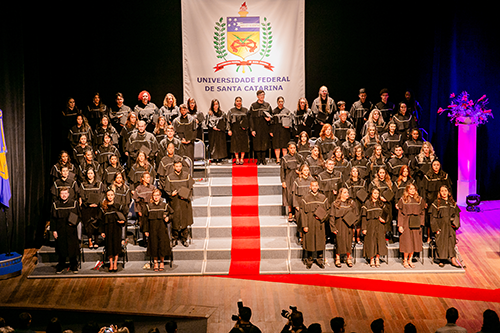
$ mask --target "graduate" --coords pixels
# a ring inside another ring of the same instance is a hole
[[[212,99],[210,107],[206,120],[206,126],[208,130],[209,147],[208,148],[211,160],[216,164],[220,165],[223,159],[227,157],[227,142],[226,138],[227,116],[225,112],[220,109],[220,102],[216,99]]]
[[[69,131],[68,135],[68,139],[73,149],[79,144],[81,135],[86,135],[87,140],[91,143],[92,139],[93,131],[89,124],[86,118],[83,114],[78,114],[76,117],[76,123]]]
[[[190,173],[190,166],[186,162],[181,156],[175,154],[174,143],[169,143],[167,150],[167,155],[163,157],[159,164],[157,173],[159,177],[159,189],[164,191],[166,187],[167,176],[174,172],[174,163],[177,161],[181,161],[183,168],[182,168],[184,172]]]
[[[176,135],[174,127],[171,125],[167,125],[166,128],[166,134],[162,141],[160,142],[159,143],[159,149],[157,157],[157,162],[161,161],[163,157],[167,155],[167,147],[171,142],[174,146],[175,154],[180,156],[181,148],[181,144],[182,145],[181,141]],[[158,167],[159,163],[157,163]]]
[[[380,200],[382,201],[390,207],[394,204],[394,197],[396,190],[395,186],[390,177],[385,167],[381,167],[378,171],[376,175],[368,186],[368,192],[372,193],[371,192],[373,188],[377,188],[380,193]],[[389,215],[387,220],[386,227],[387,239],[392,240],[393,233],[392,226],[393,226],[392,222],[393,218],[392,209],[389,209]]]
[[[385,224],[389,222],[388,218],[390,206],[380,200],[380,192],[377,188],[373,188],[368,199],[366,200],[361,209],[361,227],[363,235],[365,235],[364,240],[363,253],[364,257],[369,258],[370,267],[380,267],[380,256],[384,256],[388,254],[388,251],[385,239]]]
[[[331,153],[338,143],[338,139],[334,136],[332,126],[329,124],[325,124],[322,128],[318,138],[315,144],[315,146],[319,146],[322,156],[325,156],[327,158],[332,155],[331,154]]]
[[[397,205],[399,212],[398,221],[397,223],[400,234],[400,250],[403,254],[403,264],[404,268],[416,268],[412,261],[413,255],[416,252],[421,252],[423,247],[422,244],[422,231],[421,227],[424,225],[425,217],[425,211],[426,203],[424,199],[419,196],[416,186],[413,184],[409,184],[405,190]]]
[[[387,159],[391,158],[394,154],[394,148],[397,146],[401,146],[404,140],[402,135],[397,133],[396,130],[397,126],[392,120],[388,125],[388,131],[382,134],[381,137],[383,152],[384,157]]]
[[[395,108],[396,108],[395,104],[388,100],[389,98],[389,91],[386,87],[380,91],[380,93],[381,101],[376,104],[375,103],[375,108],[379,109],[384,120],[387,123],[391,120],[395,112]]]
[[[436,236],[437,259],[440,267],[444,267],[445,262],[449,261],[453,267],[460,267],[456,258],[456,252],[455,248],[456,244],[456,232],[460,227],[460,210],[453,198],[449,189],[446,185],[441,186],[436,200],[432,204],[431,209],[431,227]]]
[[[270,133],[270,125],[272,118],[272,109],[269,103],[264,101],[265,93],[263,90],[257,90],[257,101],[251,104],[249,111],[249,116],[250,130],[252,137],[253,149],[257,158],[257,165],[266,165],[266,151],[268,150],[268,146]]]
[[[360,88],[358,96],[359,100],[354,103],[353,104],[350,110],[350,116],[353,120],[353,124],[356,132],[358,136],[358,140],[363,135],[362,130],[365,123],[367,121],[368,115],[373,108],[373,104],[367,100],[367,94],[365,88]]]
[[[108,109],[106,105],[101,101],[100,95],[97,91],[93,97],[93,99],[90,105],[88,105],[85,115],[91,128],[96,128],[100,121],[103,116],[108,114]]]
[[[109,156],[109,165],[104,170],[103,179],[103,183],[105,183],[105,185],[109,187],[113,182],[116,176],[116,174],[121,174],[123,179],[126,179],[126,175],[125,170],[120,164],[118,156],[114,154],[113,154]]]
[[[277,99],[277,107],[272,110],[272,118],[271,125],[270,134],[272,138],[272,145],[275,153],[276,159],[276,163],[279,164],[280,162],[280,154],[285,155],[287,151],[288,142],[290,141],[291,137],[291,130],[293,122],[293,115],[284,105],[284,97],[280,96]]]
[[[174,128],[175,132],[181,141],[180,155],[189,157],[194,162],[194,143],[196,138],[197,132],[197,124],[196,120],[193,116],[189,114],[187,106],[184,104],[179,105],[180,116],[174,119],[172,123]]]
[[[404,154],[409,160],[412,164],[416,155],[420,153],[423,142],[421,136],[420,130],[418,128],[414,128],[410,130],[410,135],[409,139],[404,142],[403,146]]]
[[[70,267],[68,268],[74,273],[78,273],[78,261],[77,259],[80,252],[80,247],[78,238],[77,227],[78,223],[80,223],[80,212],[79,207],[76,201],[69,198],[70,194],[68,188],[60,188],[59,191],[58,197],[52,204],[51,209],[50,228],[56,243],[56,252],[58,256],[58,263],[56,266],[56,273],[61,274],[66,266],[66,259],[69,258]]]
[[[369,164],[369,168],[370,178],[374,178],[380,168],[386,168],[387,166],[385,162],[385,158],[382,154],[383,149],[381,145],[380,144],[376,144],[373,148],[373,152],[371,156],[370,156],[368,160]]]
[[[320,136],[319,134],[325,124],[332,124],[333,122],[334,116],[337,110],[336,104],[334,100],[329,96],[328,89],[325,85],[319,88],[319,95],[313,102],[311,106],[311,110],[313,115],[315,119],[315,123],[313,127],[313,131],[315,136]]]
[[[152,178],[148,171],[142,173],[140,184],[132,192],[132,197],[134,200],[134,209],[138,216],[139,227],[141,232],[145,232],[143,231],[144,225],[147,218],[146,213],[146,204],[150,201],[153,191],[155,188],[151,183]]]
[[[93,169],[94,172],[96,177],[100,180],[103,173],[103,171],[101,165],[94,159],[94,155],[93,151],[89,150],[85,150],[84,158],[80,165],[79,164],[77,176],[79,182],[81,183],[85,181],[86,174],[89,169]]]
[[[280,165],[280,179],[282,186],[282,197],[283,205],[288,208],[288,221],[291,222],[295,221],[293,202],[293,194],[292,190],[294,182],[298,176],[299,172],[298,168],[303,162],[303,157],[296,152],[296,146],[294,142],[290,142],[288,145],[288,153],[282,157],[282,161]]]
[[[163,106],[159,109],[159,115],[165,117],[166,120],[168,125],[171,125],[174,119],[178,117],[180,114],[179,108],[176,103],[176,99],[174,95],[171,93],[167,93],[165,97],[163,102]]]
[[[346,140],[347,136],[347,131],[350,129],[354,130],[354,127],[352,123],[347,120],[348,116],[348,112],[345,110],[341,110],[339,113],[339,119],[337,120],[333,123],[334,133],[335,137],[337,137],[339,141],[339,144],[343,143]],[[345,108],[345,103],[343,105]]]
[[[118,146],[119,142],[119,135],[116,129],[111,125],[109,117],[107,115],[103,115],[95,129],[93,139],[93,146],[96,151],[104,142],[104,138],[105,134],[109,135],[111,139],[111,144]]]
[[[339,146],[338,146],[333,149],[331,156],[331,158],[334,162],[335,168],[335,170],[340,172],[342,174],[343,180],[347,179],[350,171],[351,166],[349,162],[344,156],[343,149]]]
[[[345,188],[341,188],[338,192],[337,199],[332,203],[330,214],[330,227],[332,231],[336,236],[336,242],[335,265],[337,268],[341,267],[341,256],[346,255],[346,263],[348,267],[353,267],[352,256],[352,249],[353,229],[359,219],[359,209],[354,199],[349,197],[349,191]]]
[[[249,137],[248,133],[249,123],[249,113],[248,109],[242,106],[242,97],[237,96],[234,103],[234,107],[229,110],[227,116],[227,128],[228,134],[231,138],[230,151],[235,154],[235,164],[240,165],[244,163],[244,154],[249,152]]]
[[[415,180],[411,177],[409,167],[405,165],[403,165],[400,169],[399,175],[397,179],[394,183],[395,183],[395,191],[396,189],[395,196],[395,202],[397,203],[402,196],[407,185],[411,184],[415,184]]]
[[[320,192],[324,194],[328,198],[329,204],[332,204],[334,200],[337,196],[339,185],[342,185],[342,174],[339,170],[335,170],[335,162],[331,159],[325,161],[325,170],[318,174],[317,178]]]
[[[120,133],[120,151],[124,152],[126,152],[126,148],[126,147],[131,135],[136,132],[137,132],[137,125],[138,125],[136,113],[132,111],[128,115],[125,123],[123,127],[121,128]],[[127,157],[126,153],[122,155],[122,163],[126,163],[127,161]]]
[[[117,156],[118,160],[121,155],[117,147],[112,144],[112,139],[110,133],[105,133],[103,137],[103,143],[99,146],[95,152],[97,161],[100,165],[102,170],[105,170],[109,165],[109,160],[112,155]]]
[[[114,202],[120,206],[127,207],[127,212],[131,204],[132,198],[132,194],[129,187],[125,182],[125,178],[122,173],[116,173],[113,182],[107,188],[113,190],[115,195]]]
[[[124,104],[124,98],[122,93],[118,92],[115,96],[116,106],[110,108],[109,115],[112,125],[119,133],[125,124],[127,120],[128,116],[132,111],[130,107]]]
[[[311,110],[305,97],[303,97],[298,100],[297,107],[295,111],[293,111],[293,130],[292,137],[294,137],[294,140],[298,140],[299,134],[305,131],[307,133],[308,137],[311,136],[312,130],[312,126],[314,122],[314,117]]]
[[[152,133],[155,137],[158,143],[159,143],[164,139],[166,135],[166,131],[167,123],[166,118],[163,116],[159,116],[158,115],[156,123],[155,121],[155,127]]]
[[[354,148],[360,144],[359,142],[355,140],[356,136],[356,133],[354,129],[348,129],[346,132],[346,140],[342,143],[341,147],[345,158],[350,161],[355,158]]]
[[[394,156],[388,160],[386,164],[393,181],[395,181],[399,178],[400,171],[403,166],[408,166],[409,162],[408,158],[403,155],[403,148],[398,145],[394,147]]]
[[[309,141],[309,136],[307,132],[303,131],[299,134],[297,144],[297,153],[302,156],[303,159],[307,158],[307,156],[309,156],[311,152],[311,148],[312,148]]]
[[[183,171],[183,165],[181,161],[176,161],[174,164],[174,171],[168,175],[164,190],[169,197],[171,206],[173,208],[174,212],[172,220],[172,238],[175,247],[179,240],[183,246],[188,247],[189,245],[188,241],[189,233],[188,227],[193,224],[193,211],[191,202],[193,189],[194,181],[191,177],[190,173]]]
[[[204,141],[204,137],[203,128],[205,124],[205,116],[203,112],[197,108],[197,104],[194,98],[189,98],[186,103],[188,107],[188,113],[195,119],[197,127],[197,131],[196,138]]]
[[[74,177],[70,172],[68,166],[62,166],[60,173],[60,177],[54,180],[53,184],[50,191],[52,195],[52,201],[54,202],[59,196],[60,188],[64,188],[68,189],[69,193],[69,199],[74,200],[78,200],[79,187]]]
[[[359,172],[357,167],[352,167],[349,175],[349,179],[346,180],[343,186],[349,191],[349,196],[354,199],[360,208],[365,201],[368,195],[366,191],[367,185],[365,180],[359,176]],[[357,241],[358,244],[361,244],[361,225],[358,220],[358,222],[355,227],[355,236],[353,236],[353,241]]]
[[[68,152],[64,150],[62,150],[59,155],[58,161],[51,169],[50,174],[52,178],[52,182],[61,177],[61,171],[64,166],[68,167],[69,173],[69,177],[71,178],[75,178],[77,171],[75,165],[71,163],[71,159]]]
[[[81,211],[81,216],[84,227],[84,232],[88,237],[88,247],[95,249],[99,247],[95,237],[99,234],[99,220],[100,204],[104,198],[105,188],[103,184],[92,167],[89,167],[86,171],[85,176],[85,180],[81,183],[79,196]]]
[[[368,119],[363,126],[363,128],[361,132],[362,137],[366,135],[368,130],[369,125],[370,126],[375,126],[376,129],[378,134],[384,133],[387,125],[381,115],[380,110],[376,109],[373,109],[370,113],[368,117]]]
[[[324,161],[319,147],[318,146],[314,146],[311,150],[311,154],[305,158],[304,162],[309,166],[310,173],[313,178],[317,179],[318,174],[322,172],[324,169]]]
[[[155,119],[158,115],[158,109],[156,105],[151,101],[151,96],[149,92],[144,90],[139,93],[138,98],[138,104],[134,107],[134,111],[138,117],[138,120],[145,122],[146,126],[145,131],[152,132],[154,128],[155,123]]]
[[[394,115],[393,120],[397,127],[396,132],[402,136],[402,140],[405,141],[409,138],[409,133],[410,129],[415,128],[417,125],[415,120],[411,113],[407,112],[407,104],[402,101],[399,105],[398,113]]]
[[[431,164],[438,159],[430,142],[427,141],[423,143],[420,151],[410,163],[411,173],[413,178],[415,178],[420,194],[424,192],[424,178],[431,168]]]
[[[93,155],[93,149],[91,145],[89,144],[87,135],[86,134],[82,134],[79,139],[78,144],[78,145],[73,148],[73,158],[78,166],[82,164],[84,162],[85,158],[85,153],[90,150]]]
[[[354,147],[354,157],[350,162],[351,169],[352,168],[356,167],[358,170],[360,179],[369,180],[370,172],[370,164],[368,160],[364,155],[363,148],[361,145],[358,145]]]
[[[140,151],[145,152],[147,159],[153,163],[154,163],[156,154],[158,153],[158,143],[155,136],[151,132],[146,131],[146,127],[147,123],[143,120],[139,120],[137,127],[137,131],[132,133],[129,138],[126,144],[125,149],[125,153],[128,157],[128,161],[127,163],[129,168],[136,160]]]
[[[328,221],[330,208],[326,197],[318,191],[319,187],[317,180],[311,180],[308,193],[304,194],[301,198],[301,208],[300,213],[302,222],[301,227],[304,237],[302,245],[305,252],[305,264],[307,269],[311,268],[314,261],[320,268],[325,269],[324,261],[325,240],[324,222]]]
[[[103,237],[105,246],[105,251],[110,263],[109,268],[109,272],[117,272],[118,270],[117,263],[118,257],[122,252],[122,246],[125,245],[125,235],[126,217],[128,213],[128,206],[123,206],[115,202],[115,194],[113,190],[110,189],[106,191],[105,198],[101,204],[100,217],[100,227],[101,237]]]
[[[151,182],[153,182],[156,176],[156,172],[153,165],[147,160],[146,153],[142,150],[138,153],[136,162],[132,166],[128,174],[128,178],[130,186],[132,191],[134,191],[136,187],[140,185],[142,176],[146,171],[151,177]]]
[[[377,132],[376,128],[373,124],[369,124],[368,126],[366,135],[361,138],[360,143],[362,145],[364,152],[365,157],[369,158],[373,153],[373,149],[376,144],[381,144],[381,140]]]
[[[299,175],[293,183],[292,188],[292,199],[293,205],[295,209],[296,215],[296,219],[298,235],[298,239],[299,243],[302,242],[302,222],[301,218],[304,216],[299,211],[304,208],[300,205],[304,202],[302,202],[302,197],[308,193],[310,189],[310,185],[313,180],[315,180],[310,174],[309,166],[304,162],[299,168]]]
[[[147,253],[150,257],[153,257],[154,262],[153,271],[164,271],[164,257],[171,257],[171,243],[167,225],[167,223],[170,223],[174,212],[171,206],[163,201],[161,196],[161,192],[159,189],[155,189],[152,194],[151,200],[146,204],[146,213],[147,219],[145,219],[144,232],[145,236],[149,238]]]

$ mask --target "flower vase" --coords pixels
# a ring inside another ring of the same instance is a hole
[[[466,197],[470,194],[477,194],[476,165],[477,129],[477,125],[470,122],[468,124],[462,123],[457,124],[458,128],[458,170],[457,193],[457,204],[465,206],[466,204]]]

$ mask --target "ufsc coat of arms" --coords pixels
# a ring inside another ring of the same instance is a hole
[[[269,70],[273,71],[274,66],[263,60],[270,55],[273,42],[273,38],[271,24],[265,16],[261,22],[261,17],[257,16],[247,16],[249,12],[245,1],[240,8],[239,16],[227,17],[225,23],[223,16],[215,23],[214,40],[214,48],[218,58],[224,61],[217,64],[214,68],[214,72],[221,70],[230,65],[236,65],[236,73],[241,69],[244,74],[246,66],[252,72],[252,65],[260,65]],[[242,59],[228,60],[230,54]],[[250,58],[260,56],[259,60]]]

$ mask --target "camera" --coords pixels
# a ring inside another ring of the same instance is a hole
[[[109,327],[105,327],[104,332],[107,333],[112,333],[114,332],[112,327],[111,326]]]
[[[289,309],[292,311],[285,310],[287,309],[282,310],[281,315],[283,318],[290,319],[291,314],[295,312],[297,312],[297,306],[289,306]]]
[[[243,307],[243,303],[241,299],[237,302],[238,310],[242,308]],[[239,315],[232,315],[232,318],[231,316],[232,321],[239,321]]]

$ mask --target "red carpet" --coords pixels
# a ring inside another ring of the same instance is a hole
[[[231,202],[232,230],[231,265],[230,264],[229,274],[234,276],[259,274],[260,264],[260,226],[258,214],[258,170],[256,164],[250,164],[246,161],[244,165],[233,166],[232,171],[232,204]]]

